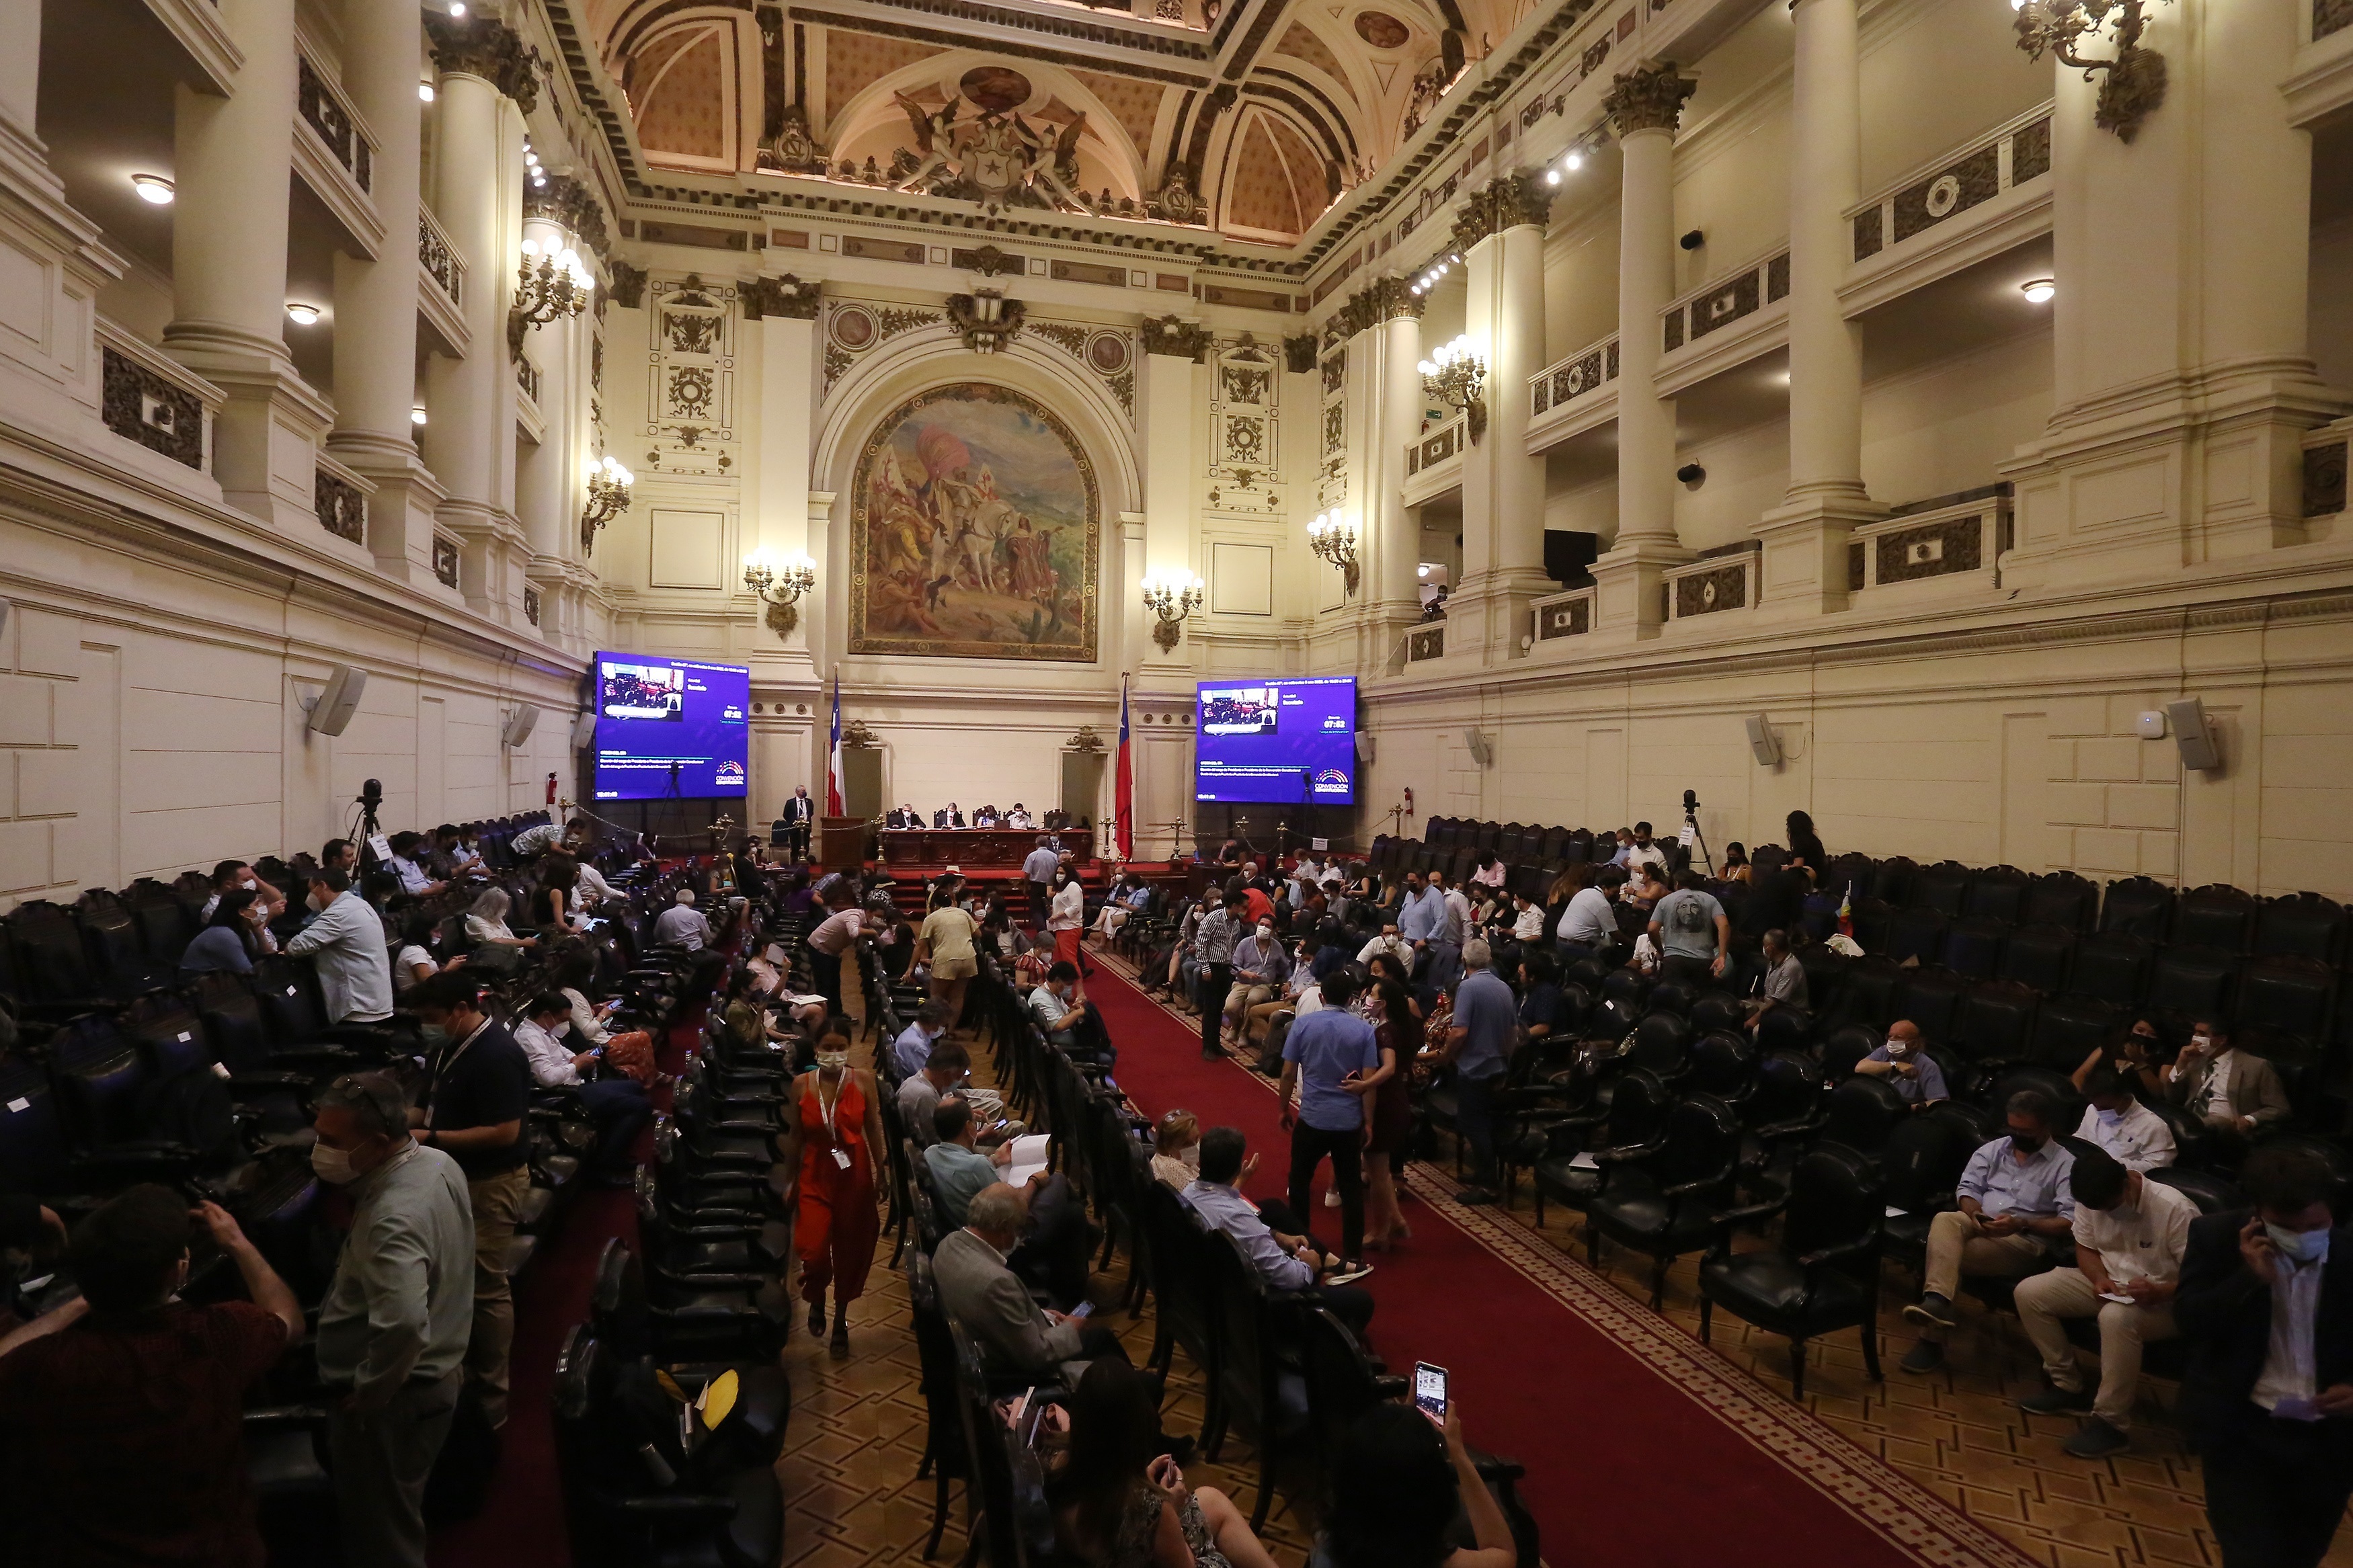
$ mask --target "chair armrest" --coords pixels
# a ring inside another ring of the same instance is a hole
[[[1405,1398],[1411,1390],[1411,1381],[1406,1377],[1395,1374],[1381,1374],[1372,1380],[1373,1388],[1382,1401],[1391,1401]]]
[[[625,1497],[613,1503],[622,1512],[650,1520],[720,1522],[733,1518],[738,1509],[733,1498],[696,1493],[666,1493]]]
[[[1823,1265],[1846,1258],[1858,1256],[1875,1251],[1882,1242],[1878,1228],[1874,1226],[1872,1234],[1865,1238],[1835,1245],[1799,1256],[1795,1260],[1799,1266],[1810,1271]]]
[[[317,1079],[307,1072],[265,1071],[232,1073],[224,1080],[232,1090],[268,1092],[281,1090],[308,1091],[315,1086]]]
[[[1770,1217],[1782,1212],[1788,1201],[1786,1194],[1767,1202],[1737,1206],[1715,1213],[1712,1222],[1717,1232],[1719,1242],[1728,1243],[1732,1231],[1741,1225]]]
[[[1665,1199],[1675,1199],[1700,1193],[1723,1185],[1729,1179],[1730,1172],[1725,1172],[1690,1181],[1660,1188],[1659,1196]]]
[[[1597,1163],[1605,1166],[1639,1161],[1658,1152],[1665,1147],[1665,1140],[1662,1138],[1646,1142],[1616,1149],[1608,1149],[1593,1152],[1593,1157]]]

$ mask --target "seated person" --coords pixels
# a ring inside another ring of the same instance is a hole
[[[1765,968],[1757,982],[1757,994],[1746,1002],[1750,1029],[1754,1030],[1766,1014],[1776,1007],[1787,1007],[1804,1013],[1810,1005],[1806,972],[1795,954],[1788,931],[1776,927],[1764,932],[1762,946]]]
[[[1371,1293],[1353,1285],[1318,1285],[1326,1275],[1340,1271],[1343,1260],[1316,1245],[1303,1220],[1286,1206],[1273,1201],[1261,1205],[1242,1195],[1238,1184],[1249,1174],[1244,1133],[1233,1127],[1212,1128],[1200,1141],[1199,1174],[1180,1194],[1206,1226],[1232,1237],[1270,1288],[1294,1292],[1316,1289],[1318,1300],[1362,1339],[1374,1311]]]
[[[2008,1132],[1976,1150],[1957,1188],[1958,1209],[1935,1215],[1928,1232],[1924,1297],[1905,1309],[1905,1317],[1921,1326],[1921,1338],[1901,1363],[1906,1372],[1936,1371],[1944,1363],[1944,1338],[1956,1324],[1953,1301],[1963,1275],[2015,1276],[2036,1272],[2072,1235],[2075,1206],[2066,1181],[2074,1157],[2054,1136],[2052,1102],[2038,1091],[2023,1090],[2011,1097],[2007,1107]]]
[[[1080,1033],[1085,1026],[1101,1023],[1092,1004],[1084,999],[1077,967],[1068,961],[1057,961],[1048,970],[1044,983],[1029,994],[1029,1006],[1052,1046],[1077,1059],[1095,1059],[1108,1068],[1117,1054],[1105,1041],[1098,1046]]]
[[[930,1147],[937,1139],[933,1118],[945,1097],[965,1079],[971,1060],[965,1047],[944,1038],[932,1048],[922,1069],[907,1075],[899,1087],[896,1098],[902,1127],[919,1150]]]
[[[698,951],[709,944],[712,934],[708,920],[695,906],[696,895],[693,889],[681,887],[677,890],[673,906],[661,913],[655,921],[654,938],[657,944],[681,946],[691,951]]]
[[[253,960],[264,954],[261,939],[269,906],[251,889],[234,886],[216,899],[211,918],[184,949],[178,966],[183,976],[211,972],[252,973]]]
[[[2235,1049],[2223,1028],[2202,1019],[2193,1026],[2191,1037],[2166,1075],[2168,1096],[2204,1120],[2212,1132],[2240,1144],[2284,1121],[2291,1109],[2277,1071],[2263,1058]]]
[[[1151,1172],[1155,1179],[1181,1194],[1198,1176],[1201,1131],[1198,1118],[1188,1111],[1179,1109],[1165,1112],[1155,1128]]]
[[[1313,1562],[1322,1568],[1514,1568],[1519,1554],[1510,1524],[1465,1447],[1458,1400],[1450,1397],[1447,1416],[1440,1423],[1409,1405],[1388,1403],[1373,1405],[1344,1435],[1328,1467],[1330,1502]],[[1468,1521],[1471,1544],[1461,1545],[1457,1519]]]
[[[1596,873],[1592,883],[1572,894],[1556,928],[1558,958],[1565,963],[1585,956],[1608,955],[1620,945],[1620,932],[1614,908],[1626,884],[1626,872],[1613,865],[1605,865]]]
[[[634,1154],[638,1136],[653,1116],[643,1086],[629,1077],[597,1078],[604,1047],[596,1045],[574,1053],[563,1041],[572,1028],[570,998],[551,990],[533,998],[512,1032],[528,1060],[534,1081],[540,1089],[573,1089],[597,1131],[596,1149],[590,1174],[607,1187],[630,1186],[636,1172]]]
[[[2094,1048],[2070,1075],[2078,1090],[2083,1089],[2093,1069],[2104,1064],[2112,1067],[2144,1103],[2167,1097],[2166,1063],[2158,1028],[2153,1017],[2137,1016],[2118,1041]]]
[[[1257,1045],[1264,1040],[1276,1015],[1286,1010],[1297,1014],[1302,995],[1320,986],[1314,964],[1324,950],[1320,938],[1311,934],[1301,940],[1295,958],[1292,959],[1280,990],[1245,1007],[1240,1036],[1245,1045]]]
[[[1143,910],[1149,901],[1151,889],[1135,872],[1124,873],[1119,885],[1107,895],[1091,929],[1099,939],[1110,941],[1134,914]]]
[[[1015,1390],[1044,1381],[1076,1382],[1085,1370],[1083,1363],[1101,1357],[1127,1358],[1113,1331],[1038,1306],[1021,1279],[1007,1266],[1007,1256],[1018,1243],[1027,1214],[1021,1192],[999,1182],[971,1196],[964,1226],[944,1237],[933,1258],[943,1310],[973,1338],[993,1388]]]
[[[1369,966],[1377,955],[1386,952],[1399,959],[1409,968],[1413,964],[1412,944],[1402,936],[1398,926],[1393,920],[1382,926],[1379,934],[1364,943],[1356,955],[1358,963]]]
[[[992,829],[999,826],[1001,818],[997,809],[992,804],[982,805],[976,810],[971,818],[971,826],[976,829]]]
[[[0,1340],[0,1465],[10,1503],[0,1558],[19,1564],[259,1564],[265,1559],[244,1454],[242,1409],[248,1391],[306,1331],[301,1303],[225,1211],[207,1202],[192,1212],[181,1196],[157,1184],[132,1186],[80,1220],[67,1245],[67,1265],[82,1295]],[[174,1299],[189,1277],[191,1240],[200,1227],[235,1267],[250,1299],[195,1306]]]
[[[1049,933],[1040,930],[1015,960],[1015,980],[1017,987],[1026,994],[1044,984],[1047,972],[1054,963],[1054,941]]]
[[[1026,1214],[1017,1245],[1008,1253],[1008,1268],[1059,1301],[1073,1305],[1083,1297],[1095,1236],[1082,1202],[1063,1174],[1041,1170],[1030,1174],[1022,1189]],[[945,1222],[964,1224],[973,1197],[991,1185],[1002,1183],[1011,1154],[1011,1143],[1002,1143],[985,1154],[978,1149],[970,1104],[962,1095],[944,1097],[934,1119],[935,1140],[923,1153]]]
[[[1557,963],[1550,953],[1526,945],[1518,963],[1522,995],[1517,1016],[1523,1031],[1531,1045],[1552,1040],[1556,1035],[1567,1036],[1568,1010],[1558,985]]]
[[[470,910],[464,923],[468,937],[477,947],[500,946],[526,950],[537,947],[537,938],[517,936],[509,926],[506,918],[512,908],[512,900],[504,889],[495,886],[483,889]]]
[[[1950,1098],[1940,1067],[1926,1053],[1917,1026],[1908,1020],[1900,1020],[1891,1026],[1885,1041],[1855,1065],[1855,1072],[1886,1079],[1912,1110],[1923,1110]]]
[[[2129,1450],[2131,1421],[2145,1342],[2172,1338],[2178,1332],[2171,1305],[2197,1205],[2190,1198],[2094,1149],[2076,1155],[2068,1179],[2073,1200],[2074,1266],[2055,1268],[2020,1282],[2013,1296],[2023,1325],[2042,1357],[2050,1387],[2019,1401],[2021,1409],[2033,1414],[2087,1413],[2088,1417],[2063,1447],[2073,1457],[2096,1459]],[[2098,1394],[2087,1390],[2062,1319],[2097,1317],[2100,1333]]]
[[[1237,1042],[1243,1033],[1244,1016],[1250,1008],[1270,1000],[1290,973],[1290,962],[1270,916],[1261,918],[1247,935],[1234,944],[1230,970],[1230,984],[1221,1009],[1221,1035],[1229,1047]]]
[[[2172,1130],[2163,1118],[2138,1101],[2129,1080],[2111,1067],[2094,1067],[2082,1084],[2090,1100],[2075,1135],[2081,1140],[2093,1144],[2131,1171],[2141,1172],[2173,1164],[2178,1155]]]
[[[1159,1427],[1160,1380],[1123,1363],[1097,1361],[1081,1377],[1068,1405],[1069,1430],[1061,1463],[1050,1473],[1046,1489],[1062,1559],[1087,1568],[1146,1568],[1146,1564],[1182,1563],[1202,1568],[1275,1568],[1271,1559],[1231,1500],[1214,1489],[1189,1489]]]
[[[896,1077],[903,1078],[921,1073],[938,1044],[946,1037],[955,1020],[954,1011],[945,1001],[929,1001],[919,1006],[913,1021],[895,1038],[891,1054]]]

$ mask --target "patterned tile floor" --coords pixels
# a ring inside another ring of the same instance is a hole
[[[2171,1383],[2145,1381],[2132,1454],[2088,1464],[2061,1451],[2073,1419],[2024,1416],[2014,1401],[2040,1384],[2038,1360],[2013,1319],[1991,1320],[1969,1306],[1946,1372],[1922,1378],[1896,1368],[1913,1336],[1892,1308],[1883,1318],[1883,1384],[1865,1377],[1856,1335],[1847,1333],[1812,1347],[1806,1405],[1847,1438],[2054,1568],[2130,1568],[2168,1563],[2219,1568],[2220,1559],[2205,1526],[2199,1469],[2170,1422]],[[924,1443],[925,1417],[902,1276],[888,1268],[879,1257],[867,1295],[852,1310],[852,1357],[839,1363],[798,1329],[785,1353],[797,1402],[780,1471],[789,1509],[787,1563],[824,1568],[920,1559],[933,1520],[933,1483],[914,1478]],[[1713,1342],[1736,1364],[1777,1393],[1788,1388],[1787,1342],[1718,1315]],[[1309,1501],[1280,1491],[1265,1540],[1280,1563],[1303,1563],[1313,1531]],[[1219,1486],[1249,1509],[1256,1473],[1247,1441],[1233,1437],[1220,1465],[1198,1463],[1188,1474],[1194,1484]],[[1510,1215],[1535,1244],[1585,1252],[1577,1217],[1555,1206],[1540,1228],[1525,1191]],[[1200,1388],[1183,1353],[1176,1357],[1167,1428],[1197,1432],[1201,1417]],[[1695,1260],[1685,1260],[1669,1275],[1665,1318],[1696,1336]],[[1603,1248],[1603,1274],[1637,1304],[1646,1299],[1648,1263]],[[957,1487],[938,1558],[953,1564],[965,1550],[964,1497]],[[1139,1363],[1151,1348],[1149,1308],[1139,1320],[1115,1319]],[[1100,1310],[1120,1298],[1125,1261],[1094,1282]],[[1917,1282],[1890,1266],[1884,1300],[1904,1301]],[[2353,1568],[2353,1531],[2341,1532],[2327,1568]],[[987,1051],[976,1049],[976,1076],[986,1078]]]

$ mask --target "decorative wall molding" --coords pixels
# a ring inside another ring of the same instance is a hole
[[[1146,354],[1187,358],[1198,363],[1203,363],[1210,342],[1210,331],[1203,323],[1187,321],[1173,314],[1163,318],[1147,318],[1142,324],[1144,346]]]
[[[823,299],[822,284],[814,280],[805,281],[789,273],[775,278],[763,277],[748,280],[739,287],[739,302],[745,320],[762,320],[767,317],[813,321],[819,315]]]

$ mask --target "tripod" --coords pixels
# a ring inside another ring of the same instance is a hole
[[[1684,808],[1685,826],[1693,840],[1698,847],[1700,859],[1711,879],[1715,877],[1711,856],[1696,816],[1697,802],[1687,794]]]

